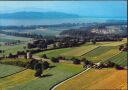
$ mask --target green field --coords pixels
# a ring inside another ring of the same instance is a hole
[[[7,76],[12,74],[23,70],[23,68],[15,66],[9,65],[0,64],[0,78],[6,76]]]
[[[127,58],[127,52],[121,52],[121,53],[107,60],[107,61],[111,61],[122,66],[127,66],[127,61],[128,63]]]
[[[81,57],[83,57],[87,58],[87,59],[92,61],[95,62],[103,61],[108,59],[120,53],[120,50],[119,52],[118,47],[116,47],[110,46],[112,47],[108,46],[109,47],[105,46],[100,46],[102,47],[97,48],[90,52],[89,52],[86,54]]]
[[[18,50],[19,51],[24,51],[26,49],[22,48],[27,45],[25,44],[19,44],[21,45],[8,46],[0,46],[0,50],[4,50],[4,53],[1,53],[0,56],[5,55],[6,56],[10,54],[8,53],[16,54]]]
[[[50,50],[42,52],[35,54],[36,55],[41,57],[44,53],[45,54],[50,58],[53,57],[57,57],[64,53],[66,53],[68,51],[72,50],[74,48],[64,48],[60,49]]]
[[[0,34],[0,38],[1,36],[0,41],[0,42],[4,40],[6,40],[7,42],[10,41],[14,41],[18,40],[22,41],[26,41],[30,40],[30,38],[20,37],[13,36],[2,34]],[[6,41],[4,41],[4,42],[5,42]]]
[[[75,57],[79,58],[83,58],[83,57],[88,59],[89,60],[94,61],[92,62],[97,62],[106,60],[120,53],[119,48],[119,43],[122,44],[122,42],[115,42],[114,41],[114,46],[113,44],[112,46],[113,42],[97,42],[96,45],[94,45],[90,43],[85,44],[78,47],[66,48],[51,50],[38,53],[36,55],[41,57],[44,53],[45,54],[50,58],[52,57],[65,56],[67,58]],[[117,44],[116,46],[115,43]]]
[[[11,76],[1,79],[0,80],[0,88],[4,89],[15,90],[49,90],[52,86],[69,77],[70,77],[75,74],[78,73],[83,70],[82,66],[80,65],[76,65],[67,63],[63,63],[55,64],[51,63],[51,65],[54,67],[47,70],[45,70],[43,74],[44,74],[44,77],[40,78],[38,78],[34,77],[34,71],[30,70],[29,69],[15,75]]]

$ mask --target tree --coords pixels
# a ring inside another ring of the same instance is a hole
[[[36,68],[34,68],[36,71],[35,76],[37,77],[41,77],[41,76],[43,72],[43,67],[41,62],[39,62],[33,66]]]
[[[44,61],[43,64],[43,68],[45,69],[49,68],[49,63],[46,61]]]
[[[92,42],[95,46],[96,43],[95,39],[94,41],[93,39]]]
[[[52,62],[57,63],[59,62],[59,58],[52,57],[51,60]]]
[[[54,49],[58,47],[57,46],[54,42],[53,47]]]
[[[40,57],[47,59],[48,58],[46,54],[44,54]]]
[[[12,56],[12,53],[9,53],[9,56],[7,57],[12,58],[13,54]]]
[[[122,44],[119,48],[120,52],[124,47]]]
[[[73,62],[73,64],[80,64],[80,60],[74,57],[71,59]]]
[[[119,65],[116,64],[115,67],[117,70],[120,70],[125,69]]]

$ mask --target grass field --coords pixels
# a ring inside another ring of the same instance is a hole
[[[108,46],[110,47],[102,46],[98,48],[97,48],[90,52],[82,56],[83,57],[87,58],[87,59],[92,61],[95,62],[103,61],[108,59],[120,53],[120,50],[119,52],[118,47],[112,47]]]
[[[127,61],[128,63],[127,58],[127,52],[121,52],[121,53],[107,60],[107,61],[111,61],[122,66],[127,66]]]
[[[98,70],[92,69],[88,71],[68,81],[67,81],[61,85],[56,88],[55,90],[89,90],[87,89],[92,90],[103,90],[101,89],[106,90],[126,90],[127,86],[127,72],[126,70],[122,70],[108,69],[104,69]]]
[[[0,34],[0,38],[1,36],[0,40],[4,41],[3,40],[9,41],[12,40],[15,40],[26,41],[30,40],[30,38],[20,37],[13,36],[2,34]],[[1,41],[0,41],[0,42],[1,42]]]
[[[14,90],[48,90],[54,85],[75,74],[83,70],[82,66],[81,65],[77,65],[66,63],[53,64],[52,62],[51,66],[52,64],[53,68],[51,68],[48,70],[44,71],[44,76],[40,78],[35,78],[34,76],[34,72],[33,70],[29,70],[29,69],[15,75],[11,76],[1,79],[0,80],[0,86],[2,89],[3,90],[3,89],[7,90],[5,89]]]
[[[67,57],[79,57],[84,54],[98,47],[99,43],[95,45],[93,45],[89,43],[87,44],[85,44],[78,47],[66,48],[52,50],[41,52],[34,55],[41,56],[44,54],[45,54],[49,57],[51,58],[52,57],[64,56]]]
[[[6,76],[7,76],[20,71],[24,69],[23,68],[15,66],[9,65],[0,64],[0,78]]]
[[[83,57],[87,58],[87,59],[92,61],[95,62],[104,61],[120,53],[119,49],[119,45],[121,45],[121,44],[126,42],[124,41],[120,41],[118,42],[97,42],[96,45],[94,45],[90,43],[85,44],[78,47],[69,48],[65,48],[52,50],[42,52],[35,54],[38,56],[43,56],[41,55],[45,54],[49,57],[51,58],[52,57],[65,56],[67,58],[75,57],[79,58],[83,58]]]
[[[66,53],[68,51],[72,50],[74,48],[64,48],[60,49],[50,50],[42,52],[35,54],[36,55],[41,57],[44,53],[45,54],[49,57],[51,58],[52,57],[57,57],[64,53]]]
[[[60,54],[62,55],[65,56],[74,56],[78,57],[94,49],[98,47],[97,45],[90,45],[86,44],[88,45],[83,45],[79,47],[77,47],[65,53]]]
[[[7,56],[8,55],[10,54],[8,53],[16,54],[18,50],[19,51],[23,51],[26,50],[22,47],[27,46],[25,44],[21,44],[21,45],[8,46],[0,46],[0,50],[4,50],[5,52],[0,54],[0,56],[3,55]]]

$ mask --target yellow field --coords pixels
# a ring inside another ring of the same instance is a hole
[[[35,77],[34,76],[35,71],[33,70],[28,69],[26,70],[25,70],[21,72],[11,76],[1,79],[0,80],[0,90],[3,90],[8,88],[12,88],[14,86],[22,84],[30,81],[31,80],[33,80],[37,78]]]
[[[56,88],[55,90],[89,90],[87,89],[92,90],[102,90],[100,89],[105,90],[126,90],[127,86],[127,72],[126,70],[122,70],[108,69],[102,69],[100,70],[92,69],[88,71],[68,81],[67,81],[61,85]]]
[[[113,42],[106,44],[100,45],[103,46],[118,46],[126,43],[126,40],[122,40],[122,41]]]
[[[63,56],[80,56],[98,47],[97,45],[83,45],[85,46],[77,47],[74,49],[65,53],[61,54]]]

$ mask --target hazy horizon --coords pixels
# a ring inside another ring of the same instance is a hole
[[[3,13],[8,13],[21,12],[25,11],[23,12],[62,12],[66,13],[75,14],[82,16],[94,17],[98,17],[115,18],[119,18],[126,19],[127,17],[127,2],[125,1],[97,1],[99,2],[95,1],[35,1],[37,2],[33,1],[1,1],[0,6],[0,12]]]

